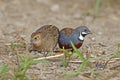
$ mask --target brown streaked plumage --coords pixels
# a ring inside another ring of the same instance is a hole
[[[30,51],[46,52],[48,52],[53,51],[57,44],[59,35],[59,30],[56,26],[50,25],[45,25],[43,26],[35,31],[35,32],[32,33],[31,38],[30,44],[31,43]]]

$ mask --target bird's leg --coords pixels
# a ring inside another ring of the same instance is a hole
[[[58,48],[57,48],[52,52],[56,53],[63,54],[63,50]]]
[[[72,49],[69,51],[73,53],[75,51]]]

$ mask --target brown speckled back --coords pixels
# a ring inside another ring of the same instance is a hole
[[[60,31],[60,32],[66,35],[72,35],[73,34],[75,30],[71,28],[65,28]]]
[[[56,46],[58,42],[59,33],[59,29],[55,26],[51,25],[45,25],[43,26],[37,30],[33,33],[32,32],[31,38],[31,42],[33,42],[32,46],[31,44],[32,48],[32,51],[35,51],[33,50],[41,52],[46,52],[53,51]],[[39,38],[38,39],[35,37],[39,36]]]

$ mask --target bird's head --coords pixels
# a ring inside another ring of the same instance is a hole
[[[42,41],[42,35],[39,33],[33,33],[31,36],[30,45],[31,45],[37,48],[41,45]]]
[[[86,26],[83,26],[76,28],[77,33],[79,33],[79,38],[80,40],[84,40],[84,37],[89,34],[93,34],[92,33]]]

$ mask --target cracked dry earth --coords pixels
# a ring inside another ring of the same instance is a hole
[[[120,43],[120,4],[119,6],[120,2],[119,0],[104,0],[101,5],[98,17],[96,19],[94,16],[94,0],[42,0],[0,0],[0,67],[4,63],[11,61],[15,61],[14,55],[13,54],[8,44],[12,42],[15,42],[19,36],[23,36],[25,40],[29,42],[31,33],[41,26],[46,24],[50,24],[55,25],[60,29],[64,28],[65,27],[70,27],[75,28],[81,25],[85,25],[89,27],[93,34],[86,37],[83,45],[81,49],[79,50],[82,50],[84,54],[89,51],[90,54],[95,56],[96,57],[97,57],[98,62],[102,62],[102,63],[108,60],[109,60],[110,57],[114,55],[117,49],[117,44]],[[80,64],[72,63],[71,62],[66,69],[65,67],[61,66],[63,61],[59,60],[55,61],[50,61],[50,62],[46,64],[42,63],[32,66],[32,67],[28,72],[29,74],[34,75],[35,75],[37,80],[80,80],[80,78],[82,78],[81,80],[120,80],[120,74],[119,70],[113,69],[115,70],[111,70],[110,68],[116,66],[120,66],[120,61],[119,59],[115,61],[107,64],[107,65],[104,70],[103,68],[102,70],[96,69],[96,66],[94,66],[94,72],[92,73],[98,73],[99,75],[98,77],[94,77],[94,75],[86,76],[82,77],[80,76],[71,78],[67,78],[63,76],[69,71],[77,71],[79,67]],[[84,73],[91,72],[86,70]],[[23,54],[25,50],[23,48]]]

